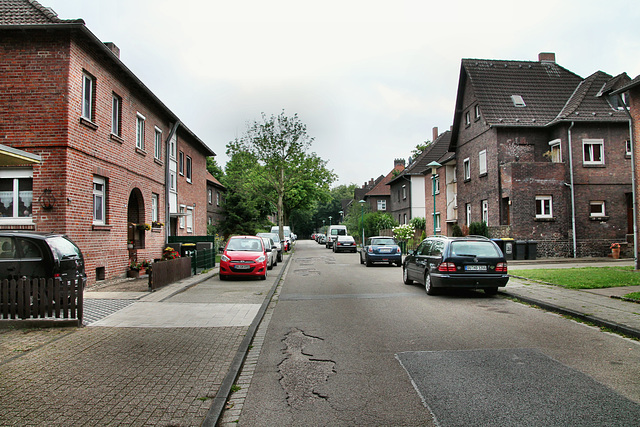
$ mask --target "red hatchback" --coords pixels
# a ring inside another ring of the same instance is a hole
[[[230,276],[257,276],[264,281],[267,275],[267,257],[262,239],[256,236],[232,236],[229,239],[221,257],[219,274],[220,280],[224,280]]]

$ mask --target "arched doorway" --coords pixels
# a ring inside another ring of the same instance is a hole
[[[145,214],[144,203],[144,199],[141,192],[138,188],[134,188],[130,194],[127,209],[128,233],[128,247],[133,250],[145,248],[145,231],[144,227],[145,221],[144,212]]]

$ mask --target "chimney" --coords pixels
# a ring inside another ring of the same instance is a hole
[[[118,58],[120,58],[120,49],[112,42],[105,42],[106,47],[110,49],[113,54]]]
[[[550,62],[554,63],[556,62],[555,53],[549,52],[543,52],[539,53],[539,62]]]
[[[398,165],[405,166],[405,160],[403,159],[395,159],[394,162],[394,167],[395,169]]]
[[[437,139],[439,135],[438,131],[438,127],[433,127],[432,134],[432,142],[436,140]]]

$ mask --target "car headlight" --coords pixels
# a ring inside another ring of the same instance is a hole
[[[266,259],[264,255],[259,257],[254,261],[257,263],[261,263],[265,261]]]
[[[221,261],[228,262],[230,261],[230,258],[223,254],[221,257]]]

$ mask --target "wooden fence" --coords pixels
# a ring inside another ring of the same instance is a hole
[[[175,259],[156,262],[153,263],[151,272],[149,276],[149,287],[151,290],[155,290],[167,285],[191,276],[191,257],[181,257]]]
[[[29,320],[36,319],[49,320],[53,318],[60,319],[76,319],[78,327],[82,325],[83,313],[83,285],[81,280],[75,281],[62,281],[58,279],[36,279],[30,280],[20,279],[18,280],[4,280],[0,282],[0,319],[14,319]]]

